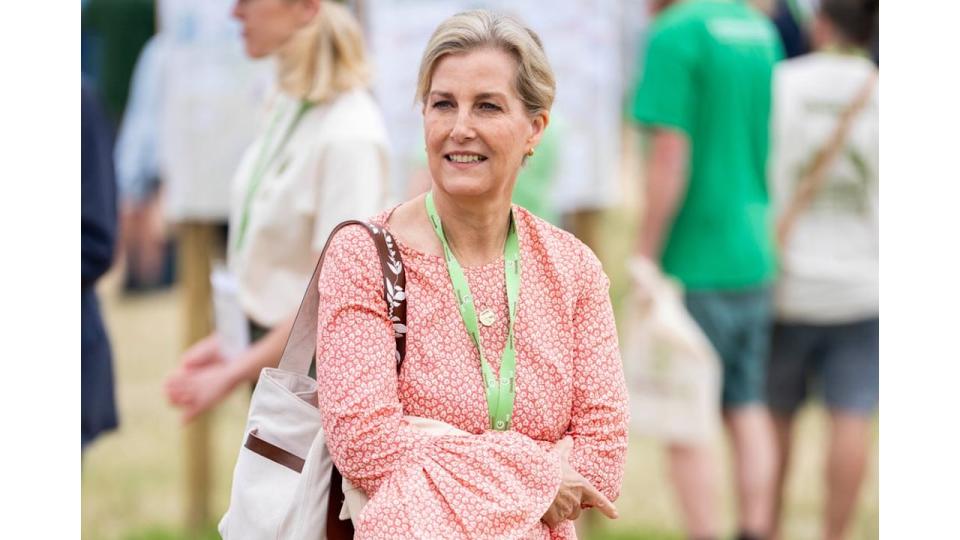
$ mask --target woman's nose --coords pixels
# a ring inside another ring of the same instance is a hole
[[[457,114],[456,119],[450,134],[451,139],[459,143],[475,138],[475,131],[472,124],[472,119],[469,112],[461,109]]]

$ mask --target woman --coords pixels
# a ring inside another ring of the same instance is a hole
[[[877,71],[867,52],[877,30],[877,0],[822,0],[810,36],[817,52],[783,62],[774,76],[773,145],[771,156],[771,191],[780,222],[780,275],[775,294],[776,315],[768,373],[767,400],[773,413],[778,443],[777,500],[778,526],[772,538],[785,538],[782,522],[785,477],[790,464],[793,422],[797,411],[815,387],[829,411],[830,432],[826,462],[826,495],[823,539],[845,539],[853,518],[867,465],[879,392],[879,106]],[[814,167],[825,148],[838,149],[831,162]],[[817,184],[810,169],[826,167]],[[837,140],[838,126],[847,126],[846,136]]]
[[[228,252],[228,268],[235,277],[239,302],[250,324],[253,345],[227,361],[217,334],[209,336],[184,353],[179,367],[167,382],[167,392],[172,403],[182,408],[185,422],[219,402],[242,381],[255,381],[263,367],[276,366],[301,298],[326,238],[337,223],[354,216],[371,214],[385,206],[388,149],[386,132],[380,113],[366,89],[369,77],[359,25],[343,5],[315,0],[239,0],[233,15],[242,22],[246,53],[255,59],[273,55],[278,63],[278,92],[270,105],[264,130],[247,151],[234,178]]]
[[[392,232],[401,252],[406,273],[407,327],[406,359],[398,376],[394,361],[394,329],[383,302],[383,280],[374,245],[361,227],[346,227],[332,239],[319,282],[317,369],[321,412],[331,454],[341,473],[370,498],[356,525],[358,538],[576,538],[573,521],[585,507],[597,507],[610,518],[618,515],[611,501],[619,495],[627,443],[627,398],[606,275],[594,254],[578,240],[510,203],[518,171],[543,136],[554,95],[554,79],[538,37],[513,18],[473,10],[445,20],[433,34],[422,59],[418,85],[432,190],[371,219]],[[449,423],[470,435],[429,437],[405,424],[404,415],[426,417]]]

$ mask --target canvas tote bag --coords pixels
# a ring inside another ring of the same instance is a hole
[[[225,540],[323,539],[336,540],[353,537],[352,522],[339,519],[343,500],[341,476],[332,463],[323,432],[317,399],[317,382],[307,374],[315,351],[319,294],[317,289],[319,276],[330,239],[342,228],[349,225],[362,225],[376,244],[384,279],[384,296],[389,317],[393,320],[397,346],[395,358],[399,370],[405,351],[406,321],[405,276],[399,252],[390,234],[383,228],[359,221],[350,220],[339,224],[332,232],[323,250],[302,302],[278,367],[263,369],[251,400],[243,443],[235,466],[229,508],[217,527]],[[365,499],[360,491],[348,486],[355,506],[352,518],[358,516]],[[348,510],[343,516],[352,517]]]
[[[706,336],[686,310],[680,285],[666,276],[650,260],[633,258],[627,262],[631,280],[631,290],[627,304],[624,346],[625,376],[630,395],[632,428],[639,434],[667,442],[691,443],[709,441],[717,433],[721,385],[720,360]]]

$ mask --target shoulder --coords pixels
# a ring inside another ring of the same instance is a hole
[[[698,7],[695,2],[680,2],[666,10],[655,18],[651,25],[647,46],[647,58],[654,61],[660,59],[671,62],[680,59],[693,60],[702,49],[703,37],[705,33],[706,21],[701,15]]]
[[[386,141],[386,127],[380,109],[369,92],[365,89],[354,89],[337,96],[318,113],[327,127],[329,135],[339,140]]]
[[[330,235],[323,253],[324,260],[320,279],[321,283],[332,280],[345,280],[356,284],[373,282],[378,284],[380,271],[378,253],[373,239],[364,226],[357,224],[351,224],[335,230]]]
[[[655,18],[651,27],[651,36],[674,33],[680,31],[686,31],[703,26],[703,18],[702,7],[696,2],[679,2],[666,9]]]
[[[514,206],[518,227],[522,229],[521,239],[524,248],[538,265],[541,272],[555,273],[565,284],[577,281],[605,281],[606,277],[600,261],[591,249],[574,235],[539,218],[520,206]]]

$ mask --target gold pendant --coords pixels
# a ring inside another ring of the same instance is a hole
[[[482,324],[488,327],[492,325],[495,322],[496,318],[495,314],[489,308],[480,313],[479,319]]]

